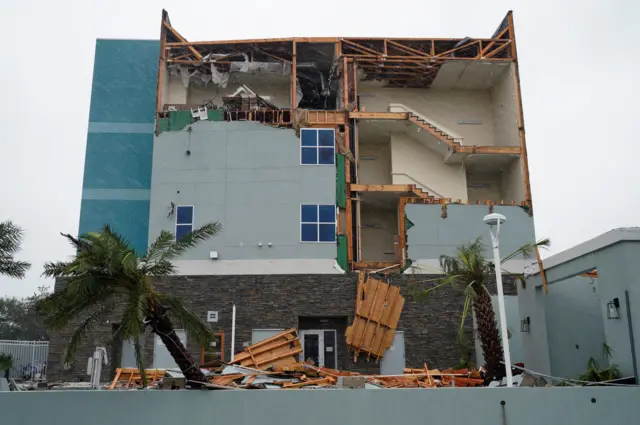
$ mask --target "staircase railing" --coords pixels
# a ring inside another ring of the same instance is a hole
[[[425,188],[428,193],[431,194],[435,195],[439,198],[441,198],[444,196],[442,195],[423,183],[417,180],[408,174],[407,173],[397,172],[391,172],[392,176],[399,175],[401,175],[406,177],[421,187]]]

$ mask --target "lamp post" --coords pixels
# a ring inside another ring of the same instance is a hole
[[[510,353],[508,341],[508,333],[505,310],[500,259],[499,246],[499,233],[501,224],[506,223],[506,216],[496,213],[492,213],[484,216],[484,221],[490,228],[490,233],[492,242],[494,259],[497,291],[498,291],[498,302],[502,341],[503,348],[507,382],[507,387],[513,387],[513,379],[512,375]]]

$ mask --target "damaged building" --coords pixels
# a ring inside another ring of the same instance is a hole
[[[218,337],[204,346],[178,331],[190,352],[200,354],[203,362],[211,358],[229,359],[255,342],[291,328],[298,329],[304,359],[311,358],[318,367],[389,373],[424,364],[445,369],[458,363],[460,355],[455,345],[464,294],[443,290],[422,304],[411,299],[411,288],[439,273],[439,255],[454,253],[457,246],[481,236],[489,248],[489,232],[482,220],[491,210],[505,215],[508,223],[501,234],[503,251],[508,253],[535,239],[513,17],[510,11],[490,37],[398,39],[386,38],[291,38],[212,41],[187,41],[188,28],[175,29],[163,10],[160,40],[97,40],[79,228],[81,235],[109,224],[142,254],[163,229],[180,236],[206,223],[218,220],[224,227],[222,233],[186,253],[177,261],[178,275],[156,283],[159,289],[179,296],[217,332]],[[372,273],[399,287],[406,300],[389,349],[376,359],[359,358],[348,350],[346,333],[356,316],[357,272]],[[98,344],[111,347],[111,368],[136,366],[130,343],[109,343],[113,323],[98,327],[79,347],[77,359],[87,358]],[[66,378],[85,374],[83,360],[64,368],[60,361],[69,335],[62,332],[51,337],[49,377]],[[148,367],[166,368],[174,365],[165,347],[150,334],[144,346]],[[526,260],[513,260],[504,265],[507,272],[523,272]],[[513,282],[506,276],[505,293],[514,295]],[[236,310],[235,341],[231,331],[233,305]]]

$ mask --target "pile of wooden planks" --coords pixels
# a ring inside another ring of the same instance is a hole
[[[400,288],[371,277],[367,277],[364,272],[360,272],[358,280],[355,318],[351,326],[346,329],[346,343],[354,353],[354,361],[356,361],[360,352],[367,353],[367,361],[373,356],[377,361],[384,356],[385,351],[390,348],[393,342],[397,325],[406,299],[400,295]]]
[[[388,376],[375,376],[370,378],[369,382],[385,388],[417,388],[456,387],[472,387],[481,386],[485,383],[479,371],[476,370],[462,369],[455,370],[449,369],[442,371],[437,369],[429,370],[425,364],[423,369],[404,369],[404,375]]]
[[[236,355],[234,359],[230,364],[238,365],[263,370],[273,367],[281,366],[292,365],[298,362],[296,357],[303,351],[296,329],[292,328],[250,346],[243,352]]]
[[[138,368],[117,368],[115,377],[110,385],[104,387],[109,390],[124,388],[140,388],[142,385],[142,377]],[[166,373],[166,369],[146,369],[147,386],[154,387],[163,379]]]

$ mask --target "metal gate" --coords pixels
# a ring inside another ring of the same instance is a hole
[[[9,372],[9,377],[37,381],[46,380],[46,365],[49,347],[49,341],[28,341],[6,340],[0,340],[0,353],[10,354],[12,357],[12,367]]]

